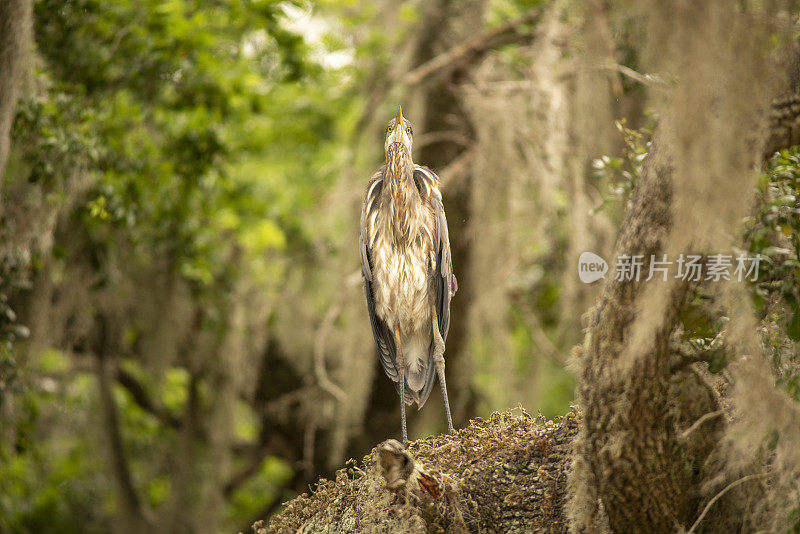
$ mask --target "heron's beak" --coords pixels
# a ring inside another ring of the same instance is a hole
[[[404,130],[403,125],[402,108],[399,106],[395,126],[393,133],[393,142],[402,143],[403,139],[403,134]]]

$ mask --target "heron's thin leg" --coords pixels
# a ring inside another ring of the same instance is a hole
[[[434,344],[434,351],[433,358],[440,384],[444,405],[449,433],[454,433],[446,385],[444,357],[445,344],[440,332],[438,324],[438,319],[435,306],[432,313],[432,325]]]
[[[401,417],[401,428],[402,442],[404,445],[408,442],[407,435],[406,413],[405,392],[405,373],[406,371],[405,360],[399,333],[399,329],[395,326],[394,330],[394,334],[396,349],[396,365],[397,365],[400,377],[400,395]]]

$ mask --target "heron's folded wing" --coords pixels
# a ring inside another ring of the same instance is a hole
[[[448,227],[439,186],[439,178],[432,170],[422,166],[416,166],[414,176],[421,194],[427,194],[428,201],[433,209],[435,226],[433,238],[436,261],[436,267],[433,281],[436,293],[436,308],[441,336],[445,341],[449,330],[450,312],[450,301],[457,287],[453,270]]]
[[[450,321],[450,302],[456,288],[455,277],[453,273],[451,252],[449,240],[449,233],[441,196],[433,200],[436,212],[436,221],[435,240],[437,263],[436,289],[437,309],[440,330],[443,340],[447,339]]]
[[[362,275],[364,283],[367,306],[377,350],[381,364],[387,376],[397,384],[399,380],[399,375],[395,364],[396,358],[396,350],[393,337],[386,324],[376,314],[374,299],[374,280],[372,274],[372,257],[369,245],[369,232],[367,227],[370,211],[378,208],[377,197],[380,193],[380,178],[374,179],[370,183],[361,216],[361,228],[359,241]]]
[[[435,293],[435,302],[439,329],[443,339],[447,339],[450,320],[450,300],[455,292],[456,284],[453,272],[448,228],[441,195],[439,188],[439,177],[427,167],[417,166],[414,172],[414,176],[421,195],[427,195],[427,199],[433,209],[435,226],[433,238],[436,263],[435,268],[432,274]],[[428,364],[428,377],[425,385],[420,395],[420,405],[424,404],[428,397],[432,388],[435,374],[435,366],[433,362],[433,344],[432,342]]]

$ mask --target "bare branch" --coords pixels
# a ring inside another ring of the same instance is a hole
[[[534,342],[543,353],[561,365],[566,365],[566,359],[564,355],[550,339],[542,327],[540,321],[533,311],[529,302],[525,301],[521,292],[514,295],[519,304],[519,308],[528,327]]]
[[[325,367],[325,345],[327,337],[341,311],[344,303],[340,297],[329,309],[322,321],[318,329],[314,344],[314,372],[316,380],[320,387],[332,395],[340,402],[344,402],[348,395],[337,385],[331,381],[327,374]]]
[[[313,476],[315,445],[316,434],[318,427],[317,421],[313,418],[306,426],[304,433],[303,444],[303,458],[302,460],[303,470],[307,479],[311,479]]]
[[[230,478],[223,486],[223,495],[227,498],[252,476],[258,471],[263,461],[271,452],[270,447],[262,443],[258,447],[253,453],[247,464]]]
[[[613,63],[601,65],[599,69],[615,71],[643,85],[650,86],[662,86],[667,84],[667,83],[662,76],[656,74],[640,73],[624,65]]]
[[[707,504],[701,514],[694,523],[687,534],[693,534],[708,512],[717,500],[719,500],[722,496],[735,487],[750,480],[765,478],[772,475],[769,473],[762,473],[760,474],[754,474],[743,477],[731,483],[713,497]]]
[[[591,4],[594,14],[594,23],[596,27],[603,45],[605,54],[612,62],[616,63],[616,46],[611,31],[611,26],[609,20],[609,14],[610,6],[606,0],[591,0]],[[611,75],[610,79],[611,89],[614,96],[618,99],[623,95],[623,88],[620,77]]]
[[[133,522],[143,524],[145,520],[141,502],[134,486],[123,444],[119,421],[119,417],[109,378],[110,371],[103,357],[97,357],[97,371],[100,399],[104,422],[104,427],[108,434],[108,438],[113,472],[119,489],[121,506],[126,516]]]
[[[719,410],[711,412],[705,414],[695,421],[691,426],[681,433],[680,438],[681,440],[685,440],[687,437],[704,423],[712,419],[725,414],[725,410]]]
[[[512,43],[519,40],[520,36],[516,31],[519,26],[536,22],[542,13],[542,9],[535,9],[499,27],[484,32],[454,46],[448,50],[424,63],[405,75],[402,81],[405,86],[414,86],[426,78],[471,56],[475,57],[495,47]]]
[[[440,142],[451,142],[466,147],[471,146],[472,140],[461,133],[451,130],[449,131],[441,131],[427,132],[420,135],[415,141],[415,147],[421,147]]]
[[[129,392],[134,402],[144,410],[153,415],[163,423],[171,427],[176,428],[180,428],[180,420],[165,407],[157,405],[155,401],[151,398],[143,384],[135,376],[118,366],[116,373],[116,380],[121,385]]]
[[[475,146],[473,144],[471,147],[464,151],[457,157],[453,160],[443,169],[438,174],[442,185],[451,188],[455,185],[456,179],[462,176],[467,168],[468,164],[472,162],[476,154]]]

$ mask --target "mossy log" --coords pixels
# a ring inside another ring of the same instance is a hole
[[[567,472],[571,463],[572,442],[578,430],[579,416],[573,412],[550,421],[532,417],[524,412],[493,413],[488,420],[474,419],[468,426],[452,435],[434,436],[402,446],[393,439],[380,444],[359,464],[352,460],[330,480],[321,480],[310,494],[303,494],[288,503],[284,510],[270,521],[268,526],[261,521],[252,527],[257,534],[278,533],[343,533],[384,532],[434,533],[491,532],[513,533],[532,532],[568,532],[564,509],[567,487]]]

